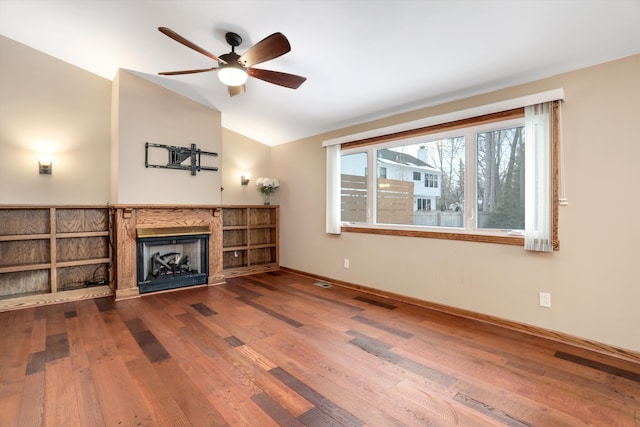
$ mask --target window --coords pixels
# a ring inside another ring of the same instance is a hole
[[[516,244],[521,244],[525,220],[525,166],[524,162],[525,134],[524,107],[516,109],[398,133],[342,144],[341,149],[342,173],[351,168],[352,158],[366,159],[366,168],[376,168],[379,176],[362,178],[366,183],[366,197],[358,196],[367,205],[358,208],[370,214],[359,215],[356,221],[349,207],[354,196],[349,188],[341,187],[342,210],[340,218],[346,231],[371,232],[385,230],[384,234],[401,234],[415,236],[423,232],[425,237],[434,237]],[[557,224],[554,224],[554,236],[557,236]],[[461,237],[472,234],[474,238]]]
[[[421,198],[419,199],[417,199],[418,205],[418,206],[417,210],[420,211],[431,210],[431,199],[427,199]]]
[[[438,185],[439,175],[435,174],[425,174],[424,185],[425,187],[434,188],[438,188]]]
[[[477,228],[517,230],[524,230],[524,204],[525,200],[524,175],[524,126],[517,126],[476,133],[477,149],[476,181],[477,187],[476,199],[477,207]]]
[[[340,204],[341,216],[340,220],[344,222],[350,222],[363,223],[367,221],[367,199],[368,195],[367,186],[367,177],[368,163],[366,151],[352,154],[343,154],[341,157],[341,167],[340,171],[341,179],[341,200]]]

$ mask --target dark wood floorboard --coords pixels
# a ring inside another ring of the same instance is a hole
[[[285,272],[274,272],[230,279],[224,285],[186,289],[117,302],[104,298],[0,313],[0,426],[379,426],[383,427],[422,426],[565,426],[640,427],[640,365],[519,332],[335,286],[327,288],[314,285],[314,280]]]

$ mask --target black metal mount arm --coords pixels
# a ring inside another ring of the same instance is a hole
[[[196,144],[191,144],[191,148],[145,142],[145,168],[159,168],[185,170],[190,170],[192,175],[196,175],[196,172],[203,170],[218,171],[218,167],[204,166],[201,165],[201,155],[218,157],[218,154],[214,152],[209,152],[197,149]],[[163,148],[168,150],[168,161],[166,165],[150,164],[148,159],[149,147]],[[186,159],[190,159],[189,164],[182,164]]]

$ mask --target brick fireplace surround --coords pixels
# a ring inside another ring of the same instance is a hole
[[[134,297],[139,295],[139,290],[137,284],[136,255],[136,241],[139,230],[160,229],[174,229],[179,234],[181,229],[187,229],[195,227],[205,227],[210,230],[209,241],[209,274],[207,284],[211,285],[225,282],[222,272],[222,224],[220,207],[212,206],[165,206],[117,205],[111,207],[115,210],[114,219],[115,275],[117,285],[115,291],[116,300]]]

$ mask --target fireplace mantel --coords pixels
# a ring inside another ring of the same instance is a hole
[[[220,206],[202,205],[182,205],[178,206],[162,205],[111,205],[114,212],[114,234],[116,249],[115,275],[116,279],[116,299],[121,299],[139,296],[139,290],[137,285],[136,258],[136,239],[140,229],[145,233],[152,233],[154,229],[163,233],[164,229],[209,230],[209,274],[207,284],[211,285],[225,282],[222,272],[222,224]]]

